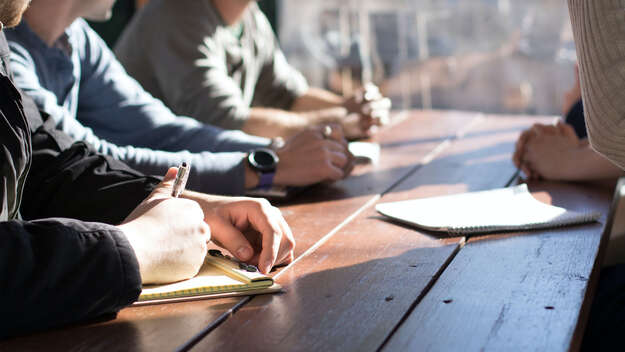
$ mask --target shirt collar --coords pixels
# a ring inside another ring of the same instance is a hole
[[[34,49],[45,51],[58,51],[67,56],[71,56],[73,52],[73,47],[71,43],[71,25],[65,29],[64,33],[55,41],[51,47],[50,47],[33,31],[24,19],[14,30],[18,32]]]

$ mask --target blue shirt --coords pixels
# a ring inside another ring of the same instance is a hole
[[[12,52],[11,65],[17,85],[34,99],[39,108],[56,120],[57,127],[76,139],[93,144],[99,152],[112,156],[147,174],[163,175],[169,166],[176,166],[184,160],[192,165],[188,186],[192,189],[208,193],[231,194],[244,194],[244,165],[245,153],[251,149],[270,144],[268,139],[246,135],[239,131],[225,131],[187,117],[176,116],[158,100],[154,98],[127,74],[103,41],[82,19],[78,19],[66,30],[64,35],[50,48],[29,28],[25,21],[13,30],[5,31]]]

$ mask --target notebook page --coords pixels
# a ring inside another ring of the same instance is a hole
[[[389,203],[377,204],[376,209],[382,214],[397,220],[418,226],[424,229],[454,233],[488,232],[500,230],[507,230],[541,228],[597,220],[600,214],[592,214],[573,212],[560,207],[545,204],[533,198],[529,192],[526,185],[522,184],[514,187],[453,195]]]

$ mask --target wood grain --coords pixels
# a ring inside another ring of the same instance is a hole
[[[287,290],[287,294],[270,297],[257,297],[199,343],[193,350],[202,351],[207,349],[230,350],[294,351],[305,350],[369,351],[378,349],[401,321],[406,312],[417,302],[459,247],[462,238],[442,238],[380,220],[373,208],[369,207],[315,251],[280,273],[278,280]],[[499,118],[484,119],[443,148],[435,158],[385,193],[380,201],[390,201],[503,186],[511,179],[516,171],[509,160],[518,131],[532,124],[537,119]]]
[[[363,165],[356,168],[351,176],[332,185],[320,185],[309,189],[292,202],[280,205],[280,209],[291,227],[296,238],[297,244],[295,252],[297,257],[306,251],[369,201],[387,190],[398,181],[417,170],[423,161],[433,150],[446,141],[454,139],[457,132],[469,125],[478,118],[480,114],[470,113],[427,111],[412,113],[399,123],[384,130],[372,140],[382,145],[380,161],[377,165]]]
[[[115,320],[99,323],[69,327],[12,339],[0,342],[0,351],[172,351],[190,339],[203,327],[211,323],[238,301],[238,297],[228,299],[212,300],[128,308],[121,311]]]
[[[431,290],[391,338],[384,350],[457,351],[489,351],[528,350],[565,351],[575,347],[574,334],[579,322],[585,320],[580,315],[589,299],[587,292],[601,245],[603,222],[553,230],[472,238],[460,251]],[[612,192],[576,184],[543,183],[530,186],[542,201],[575,210],[599,210],[606,214]]]
[[[376,165],[363,165],[356,168],[352,176],[333,185],[313,187],[290,204],[283,205],[281,209],[292,228],[297,242],[296,256],[300,255],[329,233],[371,199],[414,170],[422,159],[444,141],[454,137],[456,132],[478,117],[476,113],[415,112],[404,116],[403,120],[381,132],[376,138],[383,146],[380,163]],[[170,350],[180,347],[213,323],[241,299],[219,299],[212,300],[123,309],[116,320],[103,323],[68,328],[11,340],[0,343],[0,349],[62,351],[129,349],[139,351]]]

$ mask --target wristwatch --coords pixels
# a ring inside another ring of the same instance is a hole
[[[264,189],[271,188],[279,159],[278,155],[272,150],[268,148],[259,148],[252,151],[248,156],[248,163],[252,170],[256,171],[259,177],[259,181],[258,188]]]

